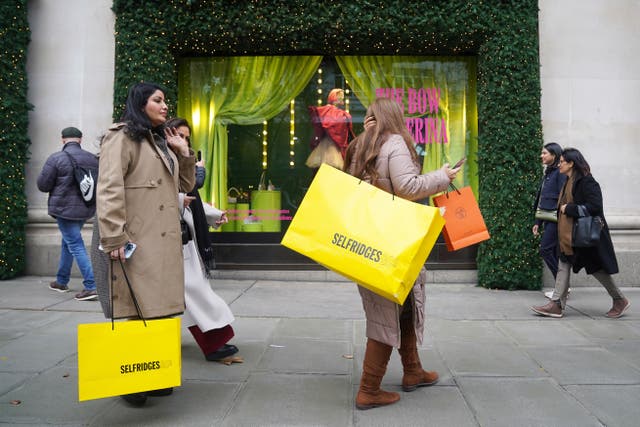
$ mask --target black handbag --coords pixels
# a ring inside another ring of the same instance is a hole
[[[181,234],[182,244],[184,245],[188,243],[192,238],[188,225],[184,219],[181,219],[180,222],[181,230]]]
[[[577,205],[579,217],[575,218],[574,219],[572,234],[572,246],[580,248],[591,247],[597,246],[599,242],[602,229],[603,229],[604,225],[603,219],[599,216],[590,216],[585,206],[583,205]]]

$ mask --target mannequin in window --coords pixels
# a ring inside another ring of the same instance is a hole
[[[322,163],[326,163],[339,169],[343,168],[345,152],[350,139],[353,135],[351,114],[338,107],[344,105],[344,90],[336,88],[329,93],[326,106],[309,106],[308,108],[314,130],[314,134],[310,143],[312,150],[306,162],[307,167],[318,169]]]

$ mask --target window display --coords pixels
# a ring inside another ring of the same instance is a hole
[[[448,162],[453,163],[464,156],[468,159],[456,185],[470,185],[477,195],[477,122],[475,57],[351,56],[325,57],[317,56],[259,56],[245,57],[183,58],[179,65],[178,115],[191,119],[196,137],[192,143],[196,150],[201,150],[209,174],[201,193],[202,199],[228,211],[230,222],[221,228],[223,233],[274,233],[273,241],[278,241],[293,217],[322,160],[340,168],[342,152],[355,135],[361,132],[364,113],[369,103],[379,96],[391,97],[404,107],[407,127],[416,140],[416,149],[423,160],[423,170],[433,170]]]

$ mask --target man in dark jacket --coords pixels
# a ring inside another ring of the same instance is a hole
[[[82,197],[81,192],[74,175],[74,167],[68,155],[72,156],[78,166],[98,170],[98,160],[95,155],[81,148],[82,132],[74,127],[69,127],[62,130],[61,134],[63,146],[62,150],[51,155],[46,161],[37,181],[37,185],[40,191],[49,193],[48,204],[48,214],[56,219],[60,231],[62,235],[62,244],[59,265],[55,281],[49,284],[50,289],[60,292],[67,292],[74,257],[83,277],[84,290],[74,296],[76,300],[97,300],[97,294],[92,267],[81,234],[81,230],[85,222],[95,215],[95,204],[86,204]]]

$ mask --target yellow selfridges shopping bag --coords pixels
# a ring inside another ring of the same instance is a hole
[[[281,244],[312,259],[325,267],[342,275],[374,292],[399,304],[403,304],[438,237],[445,222],[438,209],[402,199],[330,166],[322,164],[284,236]]]
[[[78,325],[78,369],[79,387],[78,392],[80,401],[179,386],[181,382],[180,318],[169,318],[154,320],[137,320]]]

